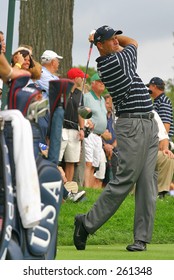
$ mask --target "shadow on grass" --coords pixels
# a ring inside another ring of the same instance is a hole
[[[57,254],[56,259],[59,260],[174,260],[174,244],[149,244],[147,248],[147,251],[139,252],[129,252],[125,249],[127,245],[123,244],[119,244],[117,245],[88,245],[84,251],[77,251],[74,246],[58,246]]]

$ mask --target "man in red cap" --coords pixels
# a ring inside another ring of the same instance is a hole
[[[74,84],[72,90],[68,99],[64,115],[64,120],[62,134],[62,139],[60,151],[59,161],[60,163],[64,157],[65,165],[65,174],[68,181],[72,181],[74,174],[74,163],[78,163],[80,160],[81,146],[81,142],[84,138],[84,120],[78,113],[78,109],[80,102],[82,98],[82,90],[83,80],[85,77],[85,73],[81,69],[77,68],[71,68],[67,73],[67,77],[72,80],[73,80]]]

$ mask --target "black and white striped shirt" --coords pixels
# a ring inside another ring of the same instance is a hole
[[[117,117],[122,113],[128,112],[131,113],[147,113],[152,111],[153,107],[152,101],[150,97],[149,93],[146,87],[136,72],[137,64],[137,48],[133,45],[127,45],[123,51],[97,58],[97,69],[100,77],[102,81],[112,97],[116,112]]]
[[[169,98],[163,93],[156,98],[154,100],[153,106],[155,111],[158,113],[163,123],[169,123],[170,125],[170,129],[168,134],[169,136],[170,137],[174,135],[173,115],[172,104]]]

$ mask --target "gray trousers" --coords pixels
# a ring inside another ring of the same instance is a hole
[[[117,210],[129,193],[136,182],[135,201],[134,228],[134,240],[140,240],[149,243],[152,236],[154,220],[157,192],[157,188],[154,182],[153,176],[157,159],[158,145],[158,127],[155,119],[149,120],[145,119],[127,118],[118,118],[116,125],[116,131],[118,147],[118,168],[116,176],[116,179],[109,182],[90,211],[84,216],[84,226],[89,233],[92,234],[104,224]]]

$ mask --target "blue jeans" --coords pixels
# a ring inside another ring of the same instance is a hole
[[[51,122],[50,133],[50,143],[48,153],[48,160],[49,160],[57,165],[58,165],[59,159],[59,155],[61,142],[62,134],[62,129],[64,117],[64,111],[63,107],[57,107],[54,112]],[[69,193],[63,183],[63,199],[66,199]]]
[[[50,140],[48,156],[48,161],[49,159],[52,163],[53,162],[58,165],[59,159],[60,148],[62,135],[62,129],[64,117],[64,111],[63,107],[57,107],[54,112],[51,122],[50,135]]]

